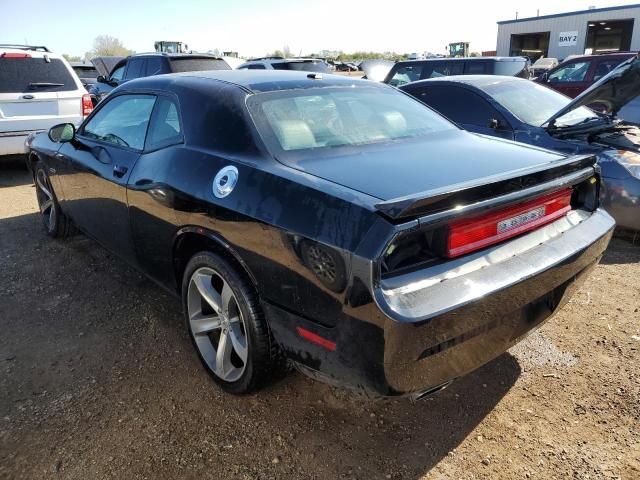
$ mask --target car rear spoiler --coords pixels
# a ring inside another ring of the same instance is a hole
[[[592,155],[576,155],[548,164],[525,168],[487,177],[483,177],[470,181],[377,203],[375,207],[381,214],[393,221],[422,216],[439,212],[457,209],[492,198],[512,194],[523,191],[535,193],[535,187],[540,186],[542,191],[548,190],[557,184],[558,188],[579,182],[585,176],[593,175],[597,161],[596,157]],[[580,175],[570,175],[576,173]]]

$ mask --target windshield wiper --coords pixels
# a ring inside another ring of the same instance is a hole
[[[29,87],[34,88],[59,87],[64,85],[63,83],[43,82],[31,82],[33,83],[29,83]]]
[[[596,121],[600,123],[605,120],[604,118],[600,117],[588,117],[576,123],[569,125],[553,125],[554,129],[570,129],[581,126],[582,125]]]
[[[594,129],[609,128],[616,125],[609,118],[602,116],[586,118],[574,124],[568,125],[559,125],[552,124],[547,127],[550,133],[555,132],[563,134],[572,133],[584,133]]]

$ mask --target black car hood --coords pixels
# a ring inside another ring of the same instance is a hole
[[[617,68],[597,82],[556,113],[545,123],[551,125],[557,119],[571,111],[583,106],[595,105],[602,106],[605,112],[610,115],[615,117],[619,110],[640,95],[640,54],[628,60],[619,65]]]
[[[318,152],[293,161],[283,158],[283,162],[292,167],[382,200],[389,200],[414,195],[421,192],[450,187],[466,182],[504,176],[511,178],[517,177],[520,171],[534,167],[549,165],[565,157],[554,152],[493,137],[486,137],[456,129],[450,131],[434,133],[426,137],[399,140],[349,149],[328,149],[324,155]]]
[[[118,56],[105,56],[101,57],[96,57],[90,60],[95,67],[98,72],[98,74],[103,76],[108,77],[113,69],[124,57]]]

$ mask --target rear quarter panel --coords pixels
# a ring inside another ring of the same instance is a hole
[[[248,268],[263,299],[295,310],[300,314],[321,323],[339,321],[348,284],[337,293],[326,287],[303,260],[300,248],[305,241],[321,244],[337,253],[344,263],[345,276],[349,277],[351,255],[378,217],[370,207],[374,202],[368,197],[282,165],[266,154],[243,111],[245,94],[238,89],[218,85],[209,92],[212,98],[222,99],[218,105],[190,92],[179,94],[181,114],[186,134],[185,143],[142,155],[132,171],[128,187],[131,224],[139,258],[148,273],[175,290],[181,280],[174,275],[173,250],[178,237],[185,227],[199,227],[218,236],[236,252]],[[224,198],[217,198],[213,192],[213,178],[224,166],[235,166],[239,173],[239,180],[231,194]],[[225,118],[224,124],[235,131],[246,129],[245,136],[232,145],[225,140],[230,134],[221,125],[220,118]]]

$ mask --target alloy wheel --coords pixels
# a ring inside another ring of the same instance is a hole
[[[36,180],[37,198],[41,214],[45,225],[49,231],[54,230],[56,223],[56,209],[54,203],[54,198],[48,177],[43,169],[38,169],[36,173]]]
[[[189,283],[187,295],[187,313],[189,321],[189,326],[197,348],[202,358],[210,370],[218,377],[227,382],[237,381],[242,375],[246,368],[248,356],[248,343],[246,326],[236,298],[227,281],[217,272],[213,269],[208,267],[201,267],[194,272]]]

